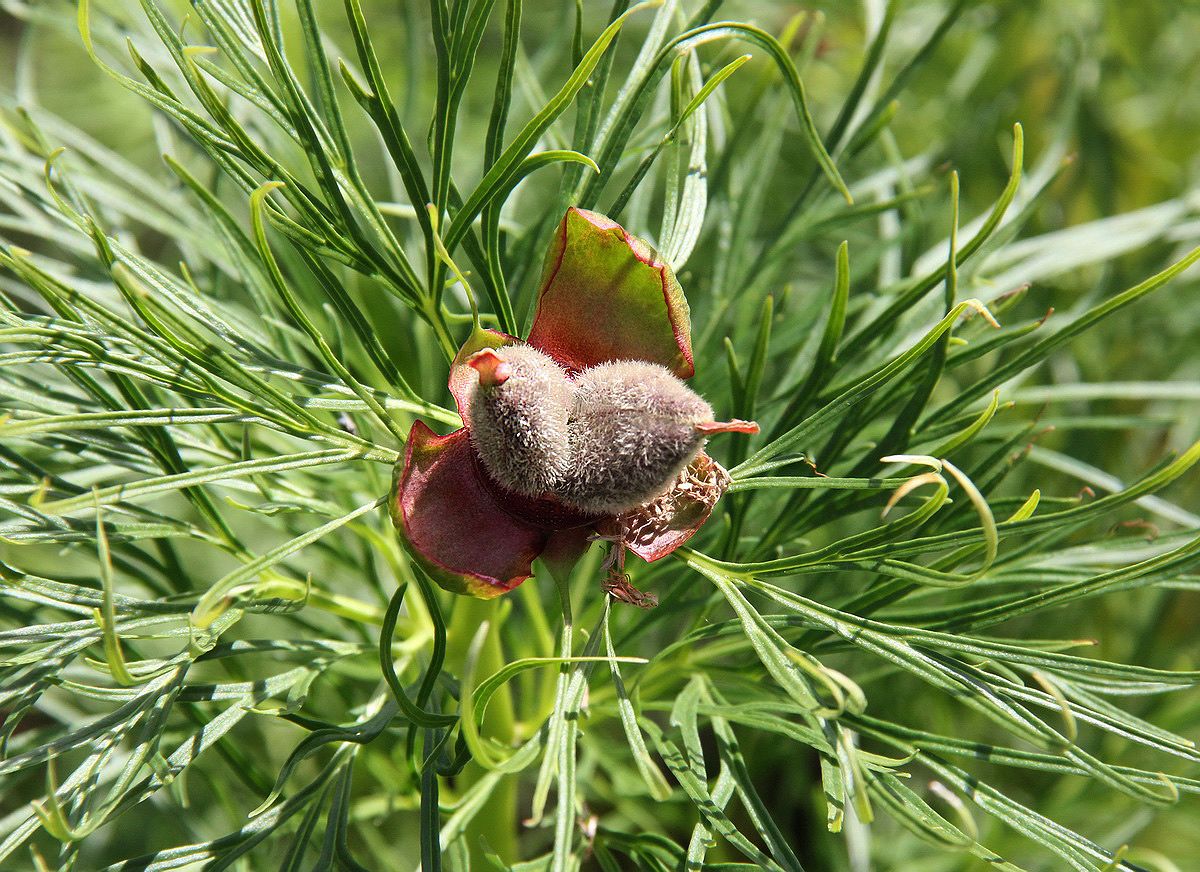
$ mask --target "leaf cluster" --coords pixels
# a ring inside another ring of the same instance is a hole
[[[1046,234],[1036,228],[1065,164],[1057,141],[1028,161],[1022,127],[1004,125],[1003,186],[978,210],[940,164],[939,143],[905,152],[899,102],[941,63],[956,30],[987,23],[973,4],[867,4],[866,28],[817,13],[759,23],[718,1],[540,5],[514,0],[431,0],[430,4],[251,0],[6,2],[21,27],[12,87],[0,93],[0,866],[73,869],[617,869],[862,868],[1139,870],[1159,862],[1153,848],[1127,848],[1152,821],[1184,819],[1198,794],[1194,648],[1169,655],[1154,637],[1200,584],[1200,518],[1174,496],[1200,459],[1185,417],[1196,387],[1167,373],[1134,382],[1087,381],[1070,366],[1095,330],[1162,296],[1200,255],[1186,249],[1188,198]],[[447,362],[473,322],[523,334],[548,233],[570,203],[604,212],[650,240],[680,275],[692,305],[699,387],[724,414],[763,422],[757,441],[713,445],[734,481],[712,520],[676,559],[630,569],[663,605],[643,613],[603,599],[600,545],[566,578],[530,581],[497,605],[447,598],[397,545],[383,503],[411,421],[458,426],[444,385]],[[130,124],[163,160],[147,161],[44,105],[41,46],[67,42],[102,80],[95,93],[132,93]],[[1089,433],[1156,433],[1179,450],[1147,451],[1105,471],[1085,448]],[[1109,264],[1148,245],[1173,254],[1151,277],[1119,286]],[[854,37],[853,67],[816,101],[804,83],[831,79],[823,41]],[[1099,279],[1058,315],[1043,314],[1054,281],[1091,270]]]

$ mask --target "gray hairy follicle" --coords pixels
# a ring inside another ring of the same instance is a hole
[[[697,455],[708,436],[721,431],[756,432],[758,426],[748,422],[715,423],[711,406],[665,367],[640,361],[612,361],[588,368],[576,377],[574,402],[568,423],[571,463],[558,491],[564,502],[590,513],[619,514],[660,496]]]
[[[502,487],[524,496],[537,497],[554,490],[566,472],[570,462],[567,423],[574,396],[574,388],[565,370],[547,355],[527,345],[510,345],[497,349],[484,349],[467,358],[466,363],[475,373],[466,414],[469,434],[477,455],[488,473]]]

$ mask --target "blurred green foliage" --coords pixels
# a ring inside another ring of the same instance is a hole
[[[936,180],[937,194],[907,202],[898,270],[906,276],[921,256],[942,244],[949,211],[945,181],[951,168],[959,172],[963,218],[986,213],[1007,182],[1012,122],[1023,124],[1029,174],[1059,172],[1024,220],[1021,236],[1043,240],[1027,257],[1059,252],[1003,321],[1013,324],[1091,304],[1159,270],[1200,237],[1200,7],[1193,3],[1102,0],[972,3],[902,92],[880,164],[919,163],[921,182]],[[84,53],[67,4],[3,0],[0,15],[0,91],[34,101],[75,124],[137,165],[158,167],[160,144],[147,135],[156,121],[145,103],[103,77]],[[1165,292],[1121,313],[1054,358],[1039,378],[1042,382],[1200,382],[1200,285],[1194,268]],[[1004,627],[1006,634],[1102,640],[1088,655],[1168,669],[1194,666],[1200,656],[1200,592],[1182,590],[1111,595],[1084,611],[1033,616]],[[1168,860],[1200,857],[1200,798],[1189,794],[1169,814],[1146,810],[1089,779],[1030,773],[1023,780],[981,763],[980,774],[1005,779],[1015,798],[1083,833],[1102,834],[1109,849],[1136,837],[1146,869],[1172,872]],[[1133,395],[1091,402],[1089,413],[1144,417],[1142,426],[1071,428],[1069,421],[1037,442],[1131,482],[1164,457],[1200,439],[1198,404],[1161,404]],[[721,16],[754,21],[773,34],[785,33],[797,14],[824,15],[823,30],[804,79],[819,129],[828,130],[862,63],[867,26],[883,15],[883,2],[805,4],[731,0],[721,6]],[[781,756],[775,735],[748,733],[742,747],[763,796],[810,870],[845,869],[843,838],[825,831],[817,764]],[[436,100],[430,70],[407,61],[432,55],[427,8],[410,0],[363,0],[390,86],[405,118],[429,118]],[[961,709],[909,678],[882,671],[853,675],[872,699],[872,709],[950,736],[959,733]],[[880,871],[936,872],[983,870],[985,861],[934,852],[885,819],[875,826]],[[562,40],[575,30],[575,3],[530,2],[524,15],[523,46],[533,71],[561,60]],[[829,233],[810,245],[796,271],[783,317],[818,324],[837,243]],[[892,72],[926,40],[949,4],[915,0],[902,4],[884,68]],[[1200,736],[1200,698],[1189,692],[1134,700],[1127,709],[1189,737]],[[814,165],[795,119],[788,117],[771,185],[782,192],[802,190]],[[467,91],[456,136],[464,177],[482,149],[492,93],[480,86]],[[710,253],[700,250],[681,278],[693,295],[696,329],[721,318]],[[1081,487],[1078,477],[1044,464],[1024,464],[1005,486],[1005,495],[1027,494],[1035,484],[1048,495],[1071,496]],[[561,64],[520,80],[509,130],[518,129],[565,75]],[[771,72],[758,56],[725,86],[728,103],[752,100]],[[354,53],[340,2],[319,7],[331,56]],[[606,824],[637,830],[639,801],[622,804],[622,786],[597,782],[598,800],[617,810]],[[493,26],[482,40],[476,76],[493,82],[501,36]],[[1153,766],[1150,757],[1105,736],[1097,744],[1125,764]],[[152,849],[195,837],[158,814]],[[869,294],[880,266],[867,254],[855,262],[855,292]],[[1182,506],[1200,506],[1200,486],[1194,475],[1164,493]],[[750,352],[757,323],[745,315],[732,319],[734,347]],[[169,261],[179,241],[147,232],[140,250]],[[584,32],[594,36],[607,20],[609,3],[586,0]],[[709,162],[711,184],[735,185],[746,168],[723,168],[716,153]],[[791,199],[780,195],[755,204],[770,226],[787,212]],[[848,228],[852,251],[870,252],[877,224]],[[442,372],[424,366],[419,384],[424,396],[440,395]],[[616,70],[627,69],[638,49],[636,37],[618,40]],[[700,376],[706,393],[726,392],[728,385],[715,364]],[[533,177],[522,196],[552,196],[558,179]],[[1060,869],[1021,845],[1016,860],[1034,869]],[[735,57],[741,48],[711,51],[704,64],[709,73]],[[363,166],[369,185],[385,187],[390,171],[383,164]],[[374,147],[374,135],[356,114],[352,129],[356,144]],[[137,2],[106,4],[106,9],[140,20]],[[1096,248],[1119,243],[1125,253],[1113,259],[1093,255]],[[997,418],[1029,419],[1038,407],[1032,403]],[[398,778],[390,760],[376,761],[378,779]],[[337,708],[336,689],[322,688],[314,696]],[[1056,405],[1054,416],[1067,419],[1083,404]],[[986,822],[982,840],[1000,841],[999,826]],[[756,137],[761,131],[729,129],[725,137]],[[674,827],[685,835],[692,821],[680,812]],[[824,582],[813,596],[837,594],[836,584]],[[1126,224],[1093,224],[1134,212]],[[1094,227],[1085,237],[1066,230],[1079,224]],[[939,400],[951,399],[953,384],[939,387]],[[217,796],[227,788],[215,781],[204,789]],[[1018,242],[1009,255],[1026,267]],[[640,217],[657,227],[654,206]],[[833,653],[827,660],[836,669],[845,653]],[[31,17],[43,24],[33,30],[20,22]],[[790,290],[757,288],[784,298]]]

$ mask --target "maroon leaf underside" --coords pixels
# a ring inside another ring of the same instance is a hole
[[[690,316],[687,302],[670,266],[656,259],[647,245],[607,217],[585,210],[571,207],[561,223],[545,260],[536,316],[527,342],[550,355],[573,372],[610,360],[642,360],[663,365],[680,378],[689,378],[694,372],[690,333]]]
[[[523,522],[506,512],[481,479],[465,428],[440,437],[419,421],[414,423],[409,437],[404,464],[399,470],[390,505],[393,521],[412,554],[441,587],[452,592],[490,599],[512,589],[532,575],[531,563],[544,549],[550,534],[544,529]]]
[[[480,474],[486,486],[504,509],[519,520],[550,531],[558,531],[589,527],[605,517],[586,513],[565,504],[552,493],[548,492],[538,497],[531,497],[515,493],[504,488],[489,477],[485,470],[480,469]]]
[[[670,525],[647,541],[635,540],[626,542],[628,550],[648,563],[653,562],[668,556],[688,541],[703,525],[711,515],[712,507],[691,503],[687,510],[673,517]]]

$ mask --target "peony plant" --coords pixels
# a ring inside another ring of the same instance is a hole
[[[600,872],[631,870],[1170,872],[1200,857],[1196,607],[1200,565],[1196,370],[1200,201],[1185,192],[1196,140],[1192,4],[895,2],[793,4],[748,0],[404,0],[0,0],[0,870]]]

